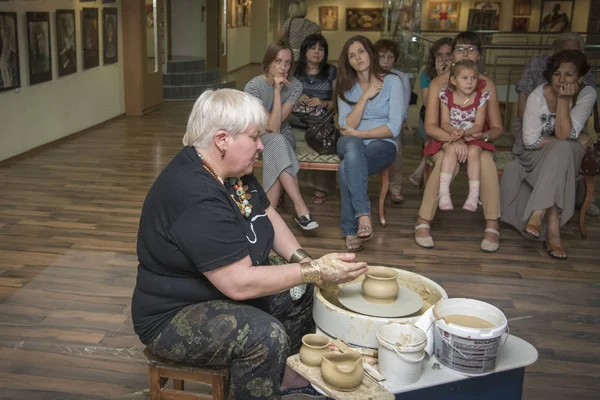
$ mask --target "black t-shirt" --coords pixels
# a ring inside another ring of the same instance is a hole
[[[249,255],[254,265],[268,265],[268,256],[273,244],[274,231],[265,210],[270,204],[264,191],[253,174],[241,178],[251,195],[252,212],[249,218],[244,217],[230,195],[235,193],[228,178],[224,186],[206,170],[193,147],[184,147],[161,173],[152,186],[144,202],[141,215],[137,243],[137,253],[139,262],[137,280],[132,301],[132,314],[134,329],[144,344],[151,343],[176,313],[186,306],[207,301],[227,298],[202,274],[231,264]],[[255,299],[248,303],[261,307],[261,299]]]

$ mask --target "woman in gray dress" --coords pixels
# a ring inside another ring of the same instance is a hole
[[[565,50],[552,56],[544,73],[544,77],[548,83],[540,85],[528,96],[524,114],[522,131],[517,136],[513,151],[517,157],[505,167],[501,183],[501,220],[513,226],[527,238],[543,240],[546,251],[552,258],[567,259],[567,254],[561,242],[560,229],[573,215],[575,204],[575,180],[580,171],[581,163],[589,137],[580,133],[591,114],[596,100],[596,92],[592,87],[583,85],[583,77],[589,70],[589,65],[584,54],[575,50]]]
[[[244,91],[256,97],[261,100],[268,116],[267,133],[261,137],[264,147],[262,156],[263,162],[263,180],[262,184],[273,207],[277,206],[280,195],[285,191],[293,202],[296,214],[295,220],[302,229],[307,230],[318,228],[318,224],[313,218],[300,192],[297,176],[300,169],[300,165],[295,153],[296,143],[291,126],[288,121],[294,105],[302,94],[302,84],[295,78],[290,76],[294,66],[294,60],[290,46],[284,41],[279,40],[270,44],[267,48],[262,63],[264,73],[252,79],[246,84]]]

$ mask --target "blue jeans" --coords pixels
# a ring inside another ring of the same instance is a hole
[[[392,143],[385,140],[373,140],[366,146],[361,138],[351,136],[342,136],[337,143],[337,151],[341,161],[339,168],[339,177],[342,203],[341,218],[341,228],[343,236],[356,235],[358,228],[357,217],[364,215],[370,215],[370,201],[368,195],[368,176],[382,170],[393,162],[397,154],[397,147]]]

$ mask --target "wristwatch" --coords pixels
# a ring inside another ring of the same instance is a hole
[[[483,136],[483,138],[485,142],[489,142],[489,138],[490,139],[488,134],[486,133],[484,133]]]

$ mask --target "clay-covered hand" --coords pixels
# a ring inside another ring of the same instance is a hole
[[[353,280],[367,271],[367,264],[363,262],[352,262],[356,255],[352,253],[331,253],[323,256],[315,261],[320,268],[321,278],[323,281],[337,284],[348,282]]]

